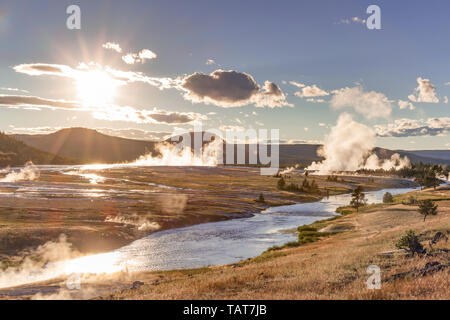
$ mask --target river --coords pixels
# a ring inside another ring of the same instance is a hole
[[[33,269],[23,270],[18,273],[3,274],[0,278],[0,288],[40,281],[77,273],[111,273],[121,271],[139,271],[185,269],[233,263],[259,255],[270,247],[276,245],[280,245],[296,239],[296,233],[286,231],[315,221],[329,218],[336,215],[335,211],[337,207],[347,205],[350,201],[350,194],[344,194],[329,197],[317,202],[309,203],[300,203],[292,205],[271,208],[255,214],[251,217],[203,224],[157,232],[135,241],[128,245],[111,252],[87,256],[71,260],[50,263],[38,270]],[[384,193],[388,191],[393,194],[405,193],[415,189],[409,188],[402,188],[365,192],[368,203],[381,203]]]

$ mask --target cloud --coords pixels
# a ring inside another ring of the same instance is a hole
[[[415,110],[415,106],[410,102],[401,100],[398,100],[398,104],[399,108],[403,110],[404,109]]]
[[[207,65],[212,65],[216,64],[216,63],[214,59],[207,59],[206,64]]]
[[[53,133],[62,129],[64,128],[60,127],[15,127],[11,125],[10,127],[11,128],[6,131],[7,134],[31,134],[33,135],[38,134],[48,134]]]
[[[46,64],[38,63],[18,65],[14,67],[14,71],[34,76],[51,75],[77,80],[86,76],[85,72],[98,71],[102,71],[110,77],[120,85],[130,84],[138,82],[145,83],[163,90],[172,88],[184,92],[184,98],[194,103],[200,103],[213,104],[222,107],[237,107],[252,104],[258,107],[273,107],[294,106],[286,101],[286,96],[276,84],[267,80],[262,87],[257,84],[251,75],[230,70],[226,71],[219,69],[208,75],[199,72],[183,77],[174,78],[166,77],[152,77],[140,72],[118,70],[107,66],[102,66],[93,62],[87,63],[81,63],[75,68],[64,65]]]
[[[0,90],[5,91],[19,92],[26,93],[30,93],[26,90],[24,90],[16,88],[2,87],[0,87]]]
[[[103,43],[102,47],[109,50],[112,50],[118,53],[122,53],[122,49],[118,43],[110,42],[108,42],[104,44]]]
[[[149,60],[157,58],[157,54],[148,49],[143,49],[138,53],[129,53],[123,56],[122,55],[122,59],[125,63],[130,64],[143,63],[147,60]]]
[[[178,112],[172,112],[155,108],[152,110],[137,109],[129,106],[109,106],[111,107],[93,110],[93,117],[100,120],[131,122],[141,124],[149,123],[178,124],[184,124],[199,120],[208,120],[207,116],[192,112],[188,113]]]
[[[35,63],[30,64],[22,64],[12,67],[17,72],[22,73],[33,76],[47,75],[51,75],[65,77],[75,77],[76,70],[68,66],[64,65],[53,64]]]
[[[316,86],[318,85],[314,85],[310,86],[306,86],[302,87],[300,91],[296,92],[295,93],[296,96],[303,98],[307,98],[323,96],[327,96],[330,94],[324,90],[323,90]]]
[[[226,71],[219,69],[208,75],[203,73],[197,72],[187,76],[183,80],[181,86],[185,93],[184,98],[194,103],[200,103],[213,104],[222,107],[237,107],[250,104],[254,104],[258,107],[280,107],[290,105],[285,101],[285,96],[279,87],[273,82],[266,81],[262,88],[259,86],[251,75],[231,70]]]
[[[418,84],[418,87],[414,89],[414,93],[408,96],[409,99],[414,102],[439,103],[439,99],[436,96],[436,92],[435,88],[429,79],[424,79],[418,76],[417,80]]]
[[[208,120],[207,116],[192,112],[173,112],[155,108],[151,110],[142,109],[138,109],[128,106],[111,105],[107,107],[87,106],[83,106],[78,102],[59,100],[55,100],[29,96],[0,95],[0,106],[23,108],[35,107],[37,111],[41,108],[59,109],[83,111],[91,111],[95,119],[114,121],[122,121],[138,123],[152,123],[175,124],[180,124],[189,123],[198,120]]]
[[[0,95],[0,106],[15,107],[34,107],[53,108],[72,109],[77,109],[82,107],[78,102],[74,102],[62,100],[45,99],[43,98],[32,96],[8,95]]]
[[[294,81],[290,81],[289,83],[294,86],[299,87],[297,88],[301,88],[305,87],[305,84],[299,83]]]
[[[93,62],[88,63],[81,63],[75,68],[64,65],[51,64],[35,63],[18,65],[12,68],[17,72],[33,76],[43,76],[48,75],[62,77],[76,80],[85,77],[87,72],[95,70],[104,72],[119,84],[122,85],[138,82],[145,83],[160,89],[177,88],[180,90],[179,86],[181,79],[150,77],[140,72],[124,71],[112,68],[108,66],[102,66]]]
[[[449,100],[447,96],[445,96],[444,99],[444,103],[447,104],[448,104]]]
[[[307,102],[316,103],[323,103],[327,102],[323,99],[318,99],[310,98],[306,100]]]
[[[218,128],[222,131],[226,131],[237,132],[244,131],[247,129],[241,126],[227,125],[223,125]]]
[[[430,136],[445,135],[450,129],[450,117],[443,117],[441,118],[430,118],[426,120],[402,119],[395,120],[394,122],[386,125],[376,125],[375,128],[376,132],[379,137],[399,137],[422,136]]]
[[[353,108],[356,112],[361,114],[370,119],[379,117],[386,118],[390,116],[392,109],[391,103],[387,97],[384,94],[373,91],[368,92],[364,91],[362,87],[358,86],[349,89],[348,87],[333,91],[333,96],[330,102],[331,107],[334,109],[342,109],[346,107]]]

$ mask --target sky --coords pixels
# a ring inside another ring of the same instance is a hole
[[[263,0],[191,1],[17,1],[1,0],[0,8],[0,130],[10,133],[45,133],[68,127],[88,127],[109,134],[138,139],[163,139],[179,128],[188,129],[201,122],[204,128],[244,130],[249,129],[279,129],[281,142],[321,143],[343,113],[350,115],[353,120],[366,126],[376,134],[376,145],[392,149],[450,149],[450,120],[448,98],[450,94],[450,66],[448,62],[450,21],[447,16],[450,9],[450,3],[438,0],[426,1],[267,1]],[[381,12],[381,30],[369,30],[366,24],[368,5],[378,5]],[[66,22],[70,15],[65,12],[69,5],[79,5],[81,29],[68,29]]]

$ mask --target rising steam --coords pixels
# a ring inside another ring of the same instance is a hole
[[[324,145],[317,153],[326,159],[320,162],[313,162],[306,170],[316,170],[322,173],[340,171],[354,171],[365,168],[368,169],[383,169],[388,170],[392,168],[398,169],[405,167],[410,166],[410,162],[407,157],[401,158],[399,154],[395,154],[389,159],[382,160],[375,154],[371,152],[375,146],[376,135],[374,131],[365,125],[355,122],[349,114],[344,113],[339,116],[336,126],[331,129],[330,134],[326,137]]]
[[[42,245],[41,245],[31,252],[27,252],[20,265],[16,267],[10,267],[5,270],[0,270],[0,288],[15,286],[41,280],[39,273],[37,271],[42,269],[49,263],[71,259],[79,255],[79,252],[73,249],[72,245],[67,241],[67,237],[62,233],[57,241],[50,241]]]
[[[168,143],[162,143],[157,146],[157,150],[160,155],[155,157],[150,154],[144,155],[137,159],[132,165],[145,166],[215,166],[219,163],[218,159],[222,148],[222,143],[219,138],[205,145],[204,145],[201,151],[197,153],[192,150],[190,146],[184,145],[181,142],[180,145],[175,145]]]
[[[154,231],[160,229],[161,227],[157,222],[153,222],[144,217],[139,217],[136,213],[135,215],[131,215],[125,216],[126,215],[108,216],[105,220],[105,222],[119,223],[120,224],[129,225],[135,227],[140,231]]]
[[[19,171],[15,171],[11,169],[6,169],[1,172],[0,173],[6,173],[6,177],[0,178],[0,182],[9,182],[28,181],[32,181],[38,179],[40,175],[39,171],[36,166],[34,166],[32,162],[27,162],[24,168],[20,169]]]

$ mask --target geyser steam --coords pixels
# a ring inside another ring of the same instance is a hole
[[[355,171],[361,169],[383,169],[388,170],[392,168],[399,169],[406,166],[411,166],[408,157],[401,158],[399,154],[395,154],[389,159],[383,160],[378,158],[372,151],[375,146],[376,135],[374,131],[370,128],[353,120],[350,114],[344,113],[339,116],[337,123],[331,130],[330,134],[326,137],[324,145],[317,153],[326,159],[320,162],[313,162],[306,170],[316,170],[320,172],[351,171]]]
[[[162,143],[157,146],[157,150],[160,155],[155,157],[150,154],[142,156],[135,161],[132,165],[147,166],[215,166],[219,163],[219,159],[223,145],[221,139],[215,139],[215,140],[203,146],[200,152],[194,152],[190,146],[182,143],[178,144]]]
[[[9,182],[28,181],[32,181],[39,178],[40,174],[39,171],[35,165],[30,161],[31,162],[27,162],[24,168],[20,169],[20,171],[14,171],[10,169],[4,171],[8,174],[2,178],[0,178],[0,182]]]

